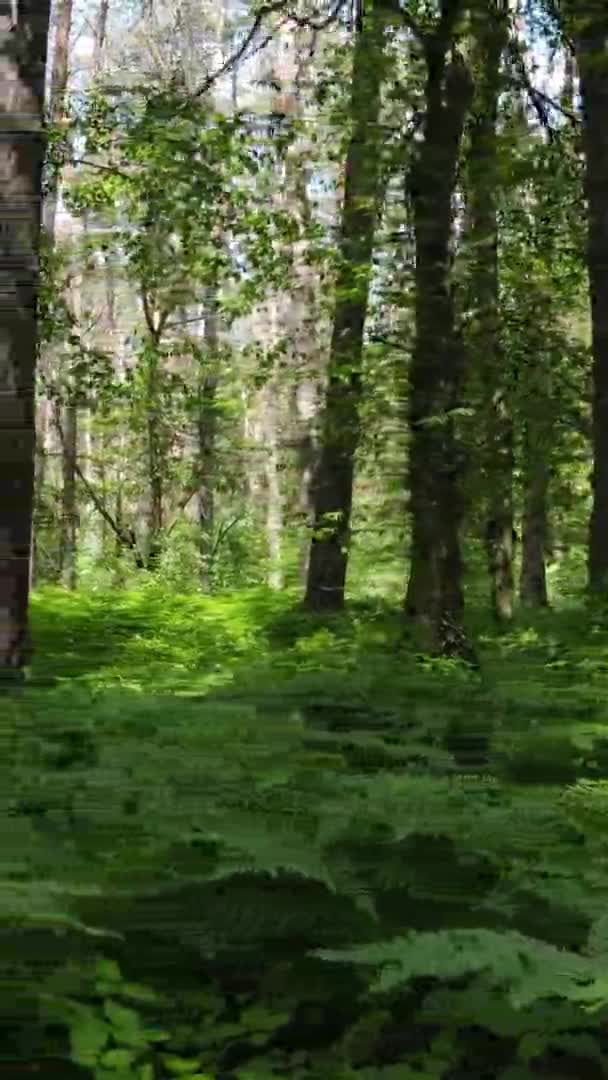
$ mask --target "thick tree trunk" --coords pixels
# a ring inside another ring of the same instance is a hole
[[[384,66],[384,45],[387,11],[377,2],[365,18],[356,43],[353,65],[351,107],[353,129],[347,153],[340,245],[341,263],[336,285],[336,297],[319,457],[312,487],[313,527],[304,605],[311,610],[339,610],[344,603],[355,459],[359,438],[359,407],[362,393],[361,364],[364,330],[367,311],[374,235],[380,200],[381,173],[379,129],[380,95]]]
[[[459,535],[463,511],[461,487],[464,459],[455,428],[453,410],[460,405],[465,372],[465,350],[456,321],[450,274],[453,193],[465,120],[472,98],[472,82],[467,68],[453,48],[454,25],[461,11],[458,2],[447,6],[436,33],[427,42],[426,109],[423,138],[409,178],[416,244],[415,303],[416,336],[410,371],[409,424],[410,428],[409,483],[412,524],[411,567],[405,605],[406,614],[417,629],[420,645],[427,651],[472,658],[463,627],[464,601],[462,585],[462,564]],[[451,46],[452,61],[446,61]]]
[[[468,339],[482,386],[482,405],[485,428],[482,456],[482,468],[486,499],[486,522],[485,537],[493,614],[500,624],[512,619],[514,592],[513,559],[513,429],[509,396],[508,367],[502,346],[500,321],[497,202],[500,182],[497,143],[498,102],[501,86],[500,65],[508,34],[508,0],[493,0],[480,10],[475,21],[477,83],[474,116],[471,127],[468,169],[468,205],[470,228],[470,291],[472,310]]]
[[[546,552],[548,540],[548,525],[547,518],[549,475],[549,469],[543,454],[530,438],[527,431],[525,451],[524,492],[524,510],[522,524],[522,560],[520,582],[520,598],[523,605],[533,608],[548,607],[548,600],[546,573]]]
[[[596,0],[581,8],[573,7],[572,22],[584,115],[584,144],[586,160],[586,191],[588,203],[588,258],[592,327],[593,371],[593,499],[589,537],[588,582],[591,593],[606,593],[608,589],[608,32],[608,7],[600,0]]]
[[[0,2],[0,110],[5,116],[0,146],[0,625],[0,669],[6,677],[22,670],[31,652],[28,642],[28,607],[32,529],[35,429],[35,374],[37,351],[36,303],[38,279],[38,251],[41,211],[41,187],[44,150],[43,126],[44,86],[49,15],[49,0],[23,0],[18,6],[18,26],[13,25],[13,3]]]

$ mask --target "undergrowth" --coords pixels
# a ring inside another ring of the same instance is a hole
[[[380,600],[354,603],[348,614],[319,623],[298,611],[294,598],[257,591],[213,598],[174,596],[150,585],[125,594],[39,592],[32,601],[36,655],[30,683],[1,701],[0,812],[4,818],[0,890],[3,1077],[20,1062],[94,1080],[263,1080],[272,1076],[300,1080],[518,1080],[608,1076],[608,739],[604,704],[608,677],[608,630],[600,615],[576,609],[526,618],[500,637],[479,618],[481,673],[411,653],[397,613]]]

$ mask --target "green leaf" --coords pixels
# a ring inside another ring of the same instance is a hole
[[[106,1046],[110,1037],[110,1027],[103,1019],[96,1017],[91,1010],[88,1016],[81,1016],[75,1023],[71,1030],[70,1036],[71,1044],[71,1056],[75,1063],[85,1066],[93,1066],[97,1063],[102,1052]]]
[[[165,1066],[171,1073],[180,1076],[191,1076],[199,1069],[200,1061],[198,1058],[184,1058],[177,1055],[163,1055],[162,1059]]]
[[[136,1059],[136,1055],[134,1051],[124,1048],[117,1048],[107,1051],[101,1058],[101,1064],[107,1068],[128,1068],[133,1065]]]
[[[106,999],[103,1004],[103,1010],[112,1029],[113,1036],[117,1041],[132,1047],[141,1048],[147,1046],[147,1040],[143,1031],[139,1014],[133,1010],[118,1004],[110,999]]]
[[[119,966],[114,960],[106,958],[98,958],[95,965],[95,973],[97,978],[107,983],[112,983],[117,984],[122,981],[122,977]]]

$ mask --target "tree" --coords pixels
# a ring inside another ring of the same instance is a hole
[[[481,5],[474,10],[475,47],[472,62],[476,68],[477,82],[470,133],[467,180],[470,257],[470,286],[471,303],[467,340],[482,386],[482,413],[485,426],[482,467],[486,493],[485,538],[491,587],[492,611],[499,622],[509,621],[513,612],[513,435],[508,369],[503,347],[500,312],[498,236],[498,205],[500,182],[500,168],[497,139],[498,105],[502,82],[501,61],[508,35],[508,0],[490,0],[489,4]]]
[[[565,27],[573,42],[580,76],[580,87],[583,109],[583,140],[586,163],[586,193],[588,205],[588,237],[587,250],[592,328],[593,370],[593,465],[592,485],[593,499],[589,533],[588,582],[591,593],[605,595],[608,589],[608,258],[608,10],[602,0],[588,0],[583,9],[569,0],[564,5]]]
[[[412,529],[410,574],[405,604],[406,615],[419,632],[424,648],[449,655],[470,655],[462,625],[464,609],[460,531],[463,514],[461,487],[464,459],[457,435],[455,410],[460,409],[465,372],[465,349],[456,317],[450,268],[453,221],[452,204],[464,127],[473,92],[472,78],[456,43],[463,5],[459,0],[447,0],[436,28],[422,37],[426,65],[425,110],[422,141],[418,143],[409,175],[409,192],[412,206],[416,249],[415,288],[415,340],[410,372],[409,425],[410,429],[409,486]]]
[[[381,194],[381,173],[379,124],[385,57],[387,22],[392,16],[391,5],[378,0],[362,19],[355,43],[352,74],[350,112],[352,128],[346,156],[336,293],[328,369],[328,379],[321,424],[321,444],[311,489],[313,528],[304,603],[310,611],[340,610],[344,603],[355,459],[359,438],[359,409],[362,393],[361,361],[370,282],[373,245]]]
[[[130,431],[144,443],[145,473],[140,517],[144,525],[145,559],[150,570],[158,565],[171,502],[180,513],[206,481],[213,482],[210,470],[218,411],[218,360],[217,319],[229,326],[236,316],[248,313],[264,295],[284,282],[290,259],[282,254],[300,232],[291,214],[271,205],[268,196],[274,149],[260,145],[241,116],[227,117],[213,111],[210,101],[197,102],[174,82],[151,94],[123,93],[118,107],[101,93],[93,94],[85,124],[89,155],[101,154],[101,168],[92,167],[71,187],[66,199],[77,213],[93,210],[115,224],[103,245],[123,257],[125,273],[139,295],[140,311],[133,336],[134,365],[129,373],[127,393],[120,392],[132,407]],[[202,342],[184,332],[184,312],[207,306],[206,340]],[[190,433],[197,441],[196,460],[184,484],[182,449]],[[204,517],[209,528],[210,488],[205,495]],[[175,489],[184,485],[186,495],[175,498]]]
[[[0,384],[2,391],[0,414],[0,671],[5,675],[21,672],[31,652],[28,643],[28,606],[32,528],[35,428],[35,377],[37,350],[37,313],[38,265],[44,149],[44,89],[50,0],[24,0],[18,6],[17,24],[12,24],[13,3],[0,3],[0,109],[6,118],[0,146]]]
[[[76,588],[77,576],[77,542],[78,524],[76,470],[78,455],[78,410],[72,386],[63,405],[58,401],[54,404],[56,425],[60,433],[62,465],[62,502],[60,516],[59,559],[59,571],[63,584],[72,589]],[[63,0],[56,6],[54,45],[52,62],[49,101],[49,117],[52,124],[57,125],[64,119],[69,75],[69,48],[72,19],[72,0]],[[55,241],[55,222],[61,173],[58,169],[45,200],[43,221],[48,243],[53,245]],[[75,303],[79,303],[79,285],[74,281]]]

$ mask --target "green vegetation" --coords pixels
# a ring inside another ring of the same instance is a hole
[[[225,0],[54,0],[18,5],[0,24],[3,198],[0,202],[0,826],[0,1080],[31,1074],[98,1080],[608,1080],[608,93],[608,10],[604,0],[535,0],[254,0],[238,5]]]
[[[290,596],[256,590],[212,598],[178,595],[150,581],[138,589],[118,594],[41,589],[32,599],[36,660],[23,690],[3,698],[2,809],[2,1054],[6,1060],[71,1060],[76,1074],[102,1080],[202,1077],[397,1080],[418,1078],[605,1076],[608,1062],[606,960],[608,757],[604,703],[608,678],[608,623],[575,605],[519,618],[500,636],[478,611],[481,675],[457,661],[417,658],[403,640],[399,613],[384,601],[353,601],[348,613],[319,620],[300,611]]]

